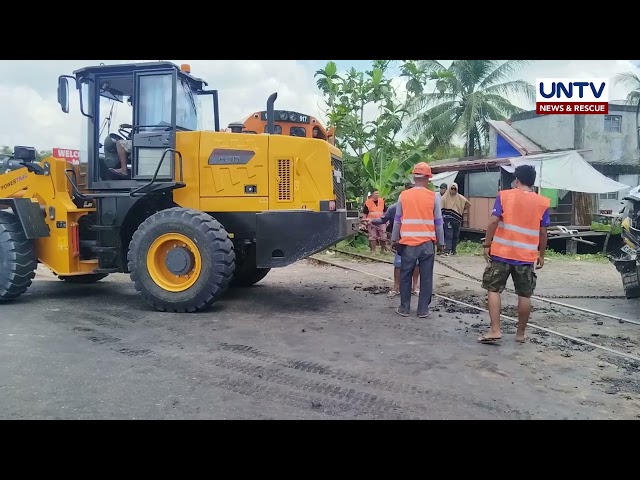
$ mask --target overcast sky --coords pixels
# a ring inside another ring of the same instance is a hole
[[[40,151],[55,148],[80,148],[80,119],[76,91],[71,91],[71,113],[63,114],[56,100],[57,77],[62,74],[71,74],[73,70],[90,65],[131,62],[102,60],[16,61],[2,60],[0,67],[0,145],[22,145],[33,146]],[[207,81],[210,88],[219,89],[221,126],[225,127],[231,122],[241,120],[251,113],[265,108],[267,97],[274,92],[279,92],[275,108],[289,109],[321,117],[322,100],[315,85],[314,72],[325,65],[328,60],[275,60],[271,61],[227,60],[170,60],[175,63],[190,63],[192,74]],[[569,61],[543,60],[523,69],[517,77],[533,83],[538,77],[580,77],[611,78],[618,73],[628,71],[640,72],[632,61]],[[367,60],[336,61],[341,72],[353,66],[362,70],[370,65]],[[622,87],[610,86],[610,100],[625,98],[627,92]],[[533,105],[520,104],[525,108],[533,109]],[[395,83],[402,89],[399,78]],[[392,75],[399,75],[396,67]],[[451,61],[442,60],[447,65]]]

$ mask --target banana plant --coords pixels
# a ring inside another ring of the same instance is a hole
[[[393,157],[383,150],[372,150],[363,154],[363,168],[367,178],[367,183],[371,190],[378,190],[381,197],[385,199],[394,198],[404,185],[409,179],[411,169],[421,158],[420,154],[416,153],[409,156],[397,156]]]

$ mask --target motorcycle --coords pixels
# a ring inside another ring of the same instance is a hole
[[[629,194],[623,198],[625,204],[622,214],[622,219],[621,223],[622,231],[621,235],[624,243],[621,256],[609,256],[609,259],[621,275],[625,295],[627,299],[640,298],[640,185],[631,190]]]

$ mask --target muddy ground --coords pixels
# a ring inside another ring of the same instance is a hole
[[[42,269],[30,291],[15,303],[0,305],[0,418],[207,419],[640,419],[640,364],[549,335],[528,331],[531,341],[524,345],[515,344],[512,324],[505,323],[502,345],[479,345],[475,339],[487,326],[488,314],[435,299],[431,319],[402,318],[393,313],[400,300],[385,297],[390,284],[371,276],[305,261],[271,273],[255,287],[229,291],[226,297],[206,312],[189,315],[164,314],[150,310],[135,291],[126,275],[114,275],[93,286],[66,285]],[[533,323],[640,356],[640,327],[534,302]],[[549,262],[539,274],[539,293],[620,295],[620,279],[609,264],[561,262]],[[484,293],[476,284],[436,275],[436,293],[484,306]],[[638,317],[640,302],[623,300],[559,300],[633,319]],[[391,277],[391,266],[359,262],[329,254],[326,258],[384,277]],[[483,270],[480,257],[452,257],[445,261],[478,277]],[[436,273],[458,275],[438,264]],[[506,312],[513,301],[505,295]]]

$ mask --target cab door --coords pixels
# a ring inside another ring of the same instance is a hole
[[[136,72],[134,78],[134,117],[135,121],[132,148],[132,178],[136,180],[149,181],[157,174],[156,181],[173,181],[175,155],[167,153],[162,161],[163,155],[167,148],[175,149],[176,133],[176,93],[177,72],[171,69],[146,72]]]

